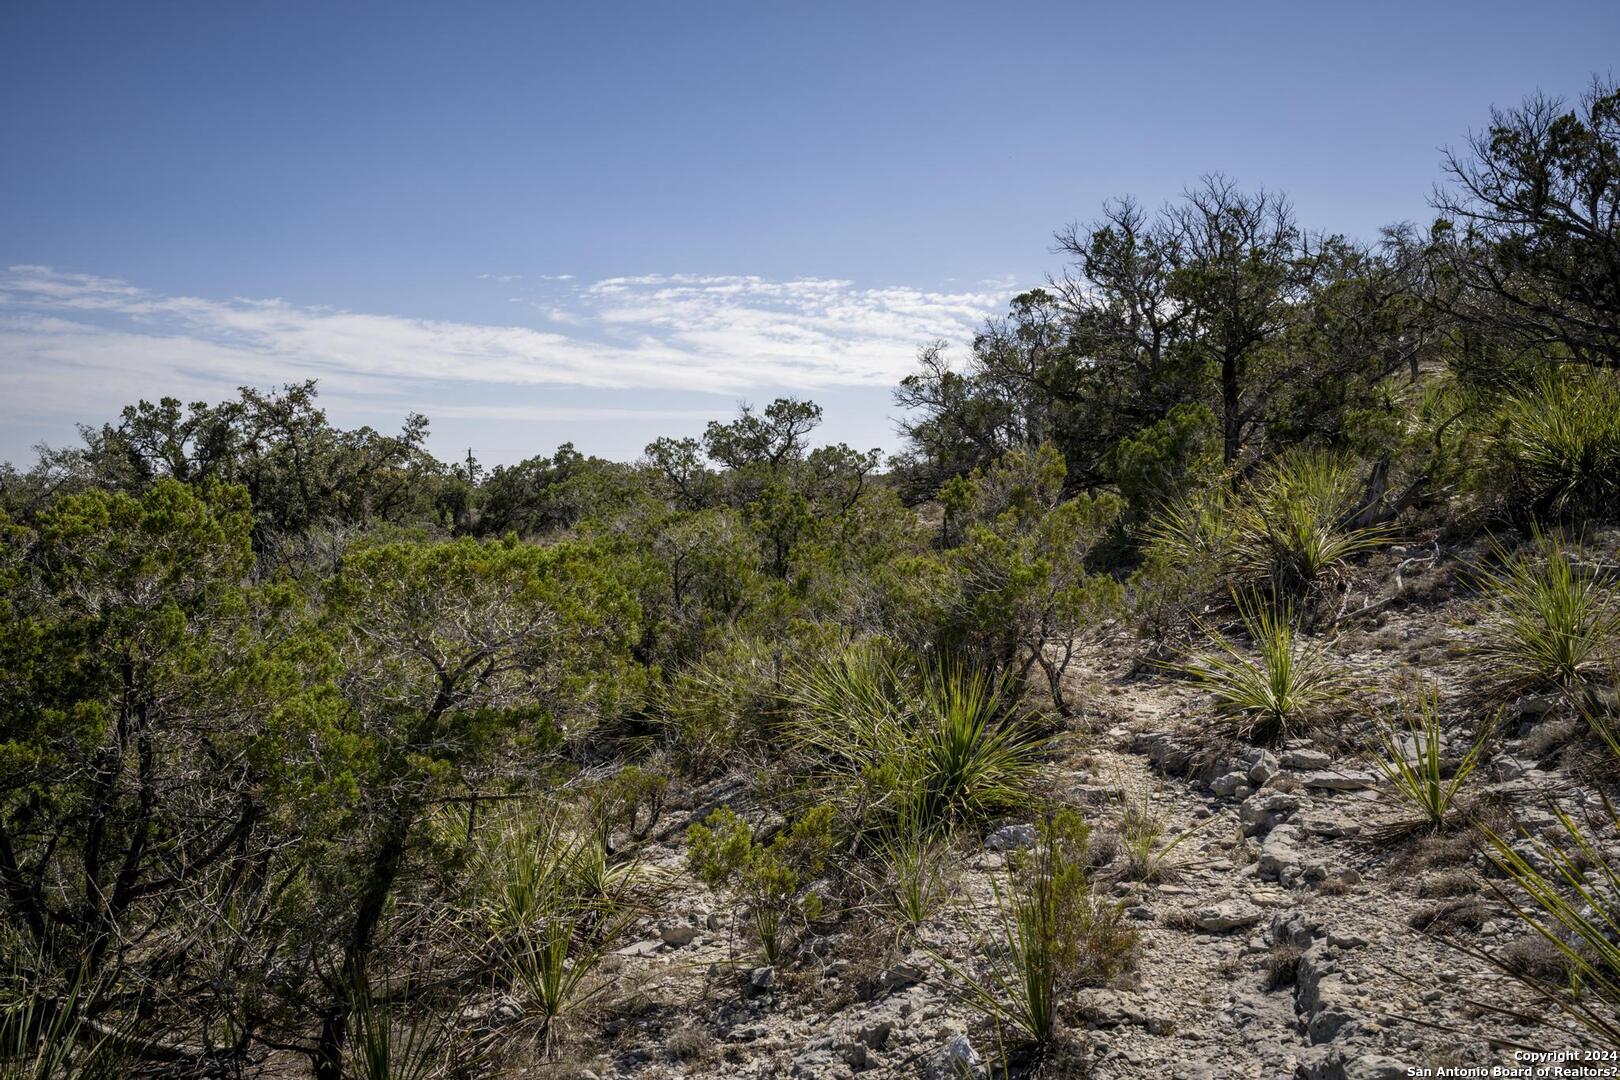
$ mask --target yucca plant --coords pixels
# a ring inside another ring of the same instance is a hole
[[[131,1034],[132,1022],[113,1029],[88,1023],[83,1008],[92,995],[85,993],[77,983],[55,994],[48,991],[24,968],[16,964],[0,986],[0,1080],[113,1080],[124,1075],[125,1057],[120,1051],[125,1035]]]
[[[1086,871],[1087,828],[1073,811],[1063,810],[1042,822],[1037,844],[1012,856],[1003,881],[995,884],[997,934],[990,944],[981,969],[975,971],[933,952],[934,958],[959,981],[962,999],[1018,1038],[1040,1045],[1048,1044],[1057,1032],[1057,1004],[1063,992],[1085,982],[1105,981],[1126,968],[1133,959],[1138,937],[1124,925],[1118,907],[1093,895]]]
[[[796,713],[786,732],[796,750],[813,759],[818,769],[854,773],[880,766],[906,738],[909,705],[916,695],[916,679],[887,647],[875,641],[854,642],[792,669],[786,680],[787,693]]]
[[[450,1075],[455,1063],[448,1029],[445,1024],[420,1016],[401,1016],[394,1009],[376,1000],[367,982],[361,978],[353,991],[352,1034],[346,1053],[345,1073],[347,1080],[436,1080]]]
[[[1348,558],[1389,541],[1388,528],[1351,524],[1361,502],[1362,489],[1352,462],[1331,453],[1295,448],[1266,464],[1229,508],[1234,561],[1240,572],[1268,578],[1274,590],[1297,595],[1337,571]]]
[[[913,753],[907,764],[916,795],[918,818],[925,828],[934,823],[975,819],[1020,802],[1035,777],[1038,755],[1046,741],[1033,730],[1031,719],[1019,709],[1008,682],[980,671],[948,666],[931,670],[923,677]]]
[[[613,980],[603,969],[605,958],[623,943],[641,912],[634,898],[635,864],[610,865],[596,829],[577,825],[559,810],[529,820],[514,814],[485,828],[476,863],[483,886],[480,913],[504,962],[506,973],[535,1017],[546,1051],[550,1052],[565,1018],[609,990]]]
[[[1502,408],[1500,425],[1490,444],[1503,474],[1500,488],[1525,515],[1535,519],[1613,519],[1620,514],[1620,375],[1610,372],[1576,374],[1566,369],[1542,375],[1529,392],[1509,400]]]
[[[1200,621],[1196,623],[1215,647],[1170,666],[1214,695],[1216,708],[1236,734],[1253,742],[1273,742],[1291,735],[1345,698],[1348,689],[1344,675],[1321,646],[1297,634],[1291,603],[1255,593],[1233,595],[1242,624],[1256,651],[1252,657],[1222,633]]]
[[[1613,841],[1620,833],[1620,814],[1605,794],[1601,812],[1577,818],[1554,803],[1549,807],[1556,820],[1558,842],[1526,835],[1518,842],[1489,828],[1480,828],[1485,854],[1513,888],[1505,889],[1492,883],[1518,917],[1555,950],[1567,972],[1567,982],[1561,985],[1525,972],[1500,957],[1461,947],[1491,962],[1547,1002],[1554,1005],[1579,1028],[1611,1048],[1620,1048],[1620,863],[1615,859]]]
[[[1150,882],[1173,878],[1177,873],[1174,861],[1175,851],[1185,842],[1217,818],[1212,817],[1197,825],[1171,837],[1165,843],[1166,827],[1163,816],[1156,811],[1151,796],[1147,793],[1133,794],[1122,789],[1116,795],[1120,808],[1119,836],[1126,859],[1123,875],[1127,880]]]
[[[924,832],[935,832],[961,821],[979,818],[1016,803],[1027,794],[1044,743],[1009,683],[995,675],[949,663],[919,669],[872,644],[857,644],[794,672],[787,682],[797,717],[787,729],[788,741],[806,763],[817,794],[850,808],[867,826],[881,830],[891,827],[900,814],[910,814]]]
[[[954,864],[945,841],[924,828],[915,810],[906,810],[899,815],[893,826],[883,831],[873,844],[881,870],[876,884],[884,910],[903,933],[913,932],[930,918],[954,892]]]
[[[1397,716],[1381,718],[1377,728],[1381,751],[1373,759],[1400,799],[1418,812],[1416,827],[1437,831],[1445,826],[1462,787],[1481,760],[1489,725],[1483,725],[1479,734],[1448,777],[1441,755],[1443,743],[1438,689],[1432,685],[1416,701],[1403,707]],[[1410,831],[1401,827],[1393,832],[1402,833]]]
[[[1620,597],[1609,575],[1589,567],[1580,550],[1559,534],[1537,531],[1528,550],[1509,555],[1499,546],[1494,550],[1499,566],[1479,573],[1481,623],[1484,639],[1477,651],[1502,691],[1511,692],[1551,688],[1574,692],[1584,679],[1614,663],[1620,641]]]
[[[1210,568],[1218,572],[1229,569],[1237,541],[1232,510],[1235,498],[1230,489],[1223,484],[1189,493],[1167,504],[1156,513],[1144,531],[1145,549],[1148,561],[1173,566]]]

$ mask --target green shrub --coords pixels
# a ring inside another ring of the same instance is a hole
[[[615,982],[603,963],[624,942],[645,908],[638,900],[636,864],[609,862],[597,828],[573,823],[561,810],[530,819],[515,809],[481,828],[474,866],[478,889],[478,910],[506,974],[537,1023],[548,1053],[568,1016],[607,992]]]
[[[1133,527],[1150,519],[1161,508],[1214,481],[1222,468],[1219,422],[1207,405],[1184,403],[1173,406],[1162,419],[1121,439],[1112,450],[1112,463],[1115,482],[1127,505],[1126,520]]]
[[[880,869],[876,884],[882,908],[903,932],[913,932],[930,918],[953,894],[955,887],[955,858],[947,843],[924,828],[915,812],[902,812],[892,827],[879,834],[873,845]]]
[[[1234,594],[1240,618],[1257,654],[1252,658],[1223,633],[1198,622],[1215,647],[1172,666],[1214,695],[1217,711],[1225,718],[1233,733],[1254,742],[1273,742],[1290,736],[1346,697],[1348,689],[1344,676],[1321,646],[1297,634],[1291,605],[1254,594]]]
[[[767,963],[781,963],[791,942],[795,923],[811,922],[821,914],[816,896],[800,896],[804,880],[820,873],[833,846],[833,813],[830,807],[818,806],[805,813],[788,829],[766,843],[757,842],[749,825],[725,806],[713,812],[704,822],[688,828],[688,865],[694,874],[712,888],[729,890],[739,902]]]
[[[797,670],[788,680],[797,715],[787,734],[821,790],[865,826],[886,828],[903,815],[910,815],[922,831],[930,834],[962,821],[981,819],[1026,798],[1043,745],[1007,680],[957,665],[919,667],[900,661],[879,645],[855,644]]]
[[[1516,917],[1530,927],[1561,960],[1563,982],[1547,981],[1506,955],[1479,954],[1540,998],[1555,1006],[1584,1033],[1611,1048],[1620,1048],[1620,861],[1616,861],[1614,842],[1620,835],[1620,812],[1605,798],[1600,813],[1579,818],[1550,803],[1556,821],[1555,834],[1525,835],[1517,841],[1486,826],[1480,830],[1485,854],[1512,889],[1493,885],[1509,903]]]
[[[1341,572],[1347,559],[1385,543],[1391,534],[1386,527],[1352,523],[1361,508],[1362,484],[1351,460],[1326,452],[1293,449],[1262,466],[1254,478],[1235,490],[1216,483],[1168,502],[1145,528],[1145,563],[1162,580],[1170,568],[1179,568],[1188,588],[1223,580],[1252,585],[1261,581],[1274,592],[1298,597]]]
[[[434,1020],[417,1015],[402,1015],[402,1011],[377,1001],[364,979],[359,979],[353,994],[353,1033],[346,1050],[345,1076],[353,1080],[435,1080],[450,1075],[454,1066],[465,1068],[465,1063],[456,1061],[449,1029],[443,1020]]]
[[[1573,691],[1585,679],[1608,668],[1614,662],[1620,637],[1620,598],[1608,576],[1595,568],[1578,548],[1572,552],[1561,536],[1537,532],[1529,549],[1510,555],[1497,548],[1499,568],[1479,574],[1482,642],[1476,651],[1500,691],[1515,692],[1553,687]]]
[[[1544,374],[1528,392],[1509,400],[1501,409],[1499,425],[1489,446],[1497,468],[1492,477],[1496,491],[1505,496],[1511,509],[1532,520],[1613,520],[1620,515],[1620,375],[1613,372],[1576,373],[1561,371]]]
[[[1464,754],[1448,778],[1441,758],[1442,738],[1438,690],[1432,685],[1416,704],[1407,704],[1399,716],[1382,718],[1378,726],[1380,749],[1374,760],[1399,797],[1418,812],[1420,826],[1432,829],[1444,827],[1461,788],[1480,762],[1489,725],[1483,726],[1479,736]]]
[[[1266,464],[1232,507],[1233,559],[1240,573],[1267,578],[1276,590],[1297,595],[1341,569],[1346,559],[1387,542],[1388,529],[1350,524],[1360,505],[1363,487],[1350,460],[1325,452],[1293,449]]]
[[[642,838],[655,826],[662,814],[670,783],[670,776],[661,769],[627,765],[597,785],[591,794],[591,816],[599,831],[604,847],[608,846],[614,829],[625,829],[634,839]]]
[[[93,996],[76,984],[53,992],[35,980],[29,968],[16,963],[0,982],[0,1080],[114,1080],[129,1075],[125,1070],[130,1063],[120,1049],[126,1037],[138,1034],[138,1026],[133,1020],[112,1028],[92,1026],[85,1017],[85,1006]]]
[[[1127,859],[1123,874],[1126,880],[1149,882],[1172,879],[1178,874],[1171,859],[1180,845],[1216,818],[1211,817],[1199,825],[1175,835],[1165,843],[1166,827],[1163,816],[1158,812],[1154,793],[1133,794],[1121,790],[1118,795],[1120,810],[1119,841]]]
[[[1089,829],[1073,811],[1062,810],[1042,822],[1037,843],[1011,856],[1004,880],[995,887],[998,935],[991,943],[982,968],[975,973],[934,953],[936,959],[961,982],[963,1000],[1002,1026],[1010,1027],[1020,1036],[1041,1045],[1051,1042],[1057,1027],[1057,1006],[1062,995],[1076,986],[1109,980],[1132,964],[1139,938],[1124,924],[1119,906],[1094,895],[1087,874]]]

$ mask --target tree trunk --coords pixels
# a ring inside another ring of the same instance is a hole
[[[1223,464],[1229,468],[1236,460],[1241,448],[1241,401],[1238,359],[1236,355],[1229,353],[1222,355],[1221,368]]]
[[[324,1015],[313,1062],[316,1080],[342,1080],[342,1052],[347,1039],[355,989],[365,976],[366,962],[389,896],[403,863],[409,831],[416,807],[412,803],[398,809],[385,826],[373,853],[345,948],[342,969],[343,984],[337,987],[333,1002]]]

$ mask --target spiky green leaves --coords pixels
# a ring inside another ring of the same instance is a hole
[[[1620,516],[1620,376],[1613,372],[1573,373],[1563,370],[1544,374],[1532,387],[1504,404],[1490,446],[1498,464],[1501,482],[1498,490],[1516,510],[1537,520],[1613,520]]]
[[[1235,734],[1254,742],[1274,742],[1294,734],[1344,700],[1349,688],[1344,675],[1320,644],[1302,636],[1295,625],[1292,605],[1256,593],[1233,594],[1242,624],[1254,650],[1246,651],[1230,637],[1200,622],[1212,647],[1172,666],[1214,696],[1216,709]]]
[[[1609,668],[1620,656],[1620,599],[1611,576],[1557,533],[1536,533],[1528,549],[1512,554],[1497,548],[1498,567],[1479,573],[1482,640],[1476,652],[1497,688],[1505,693],[1556,687],[1570,692],[1586,679]]]
[[[787,733],[822,793],[871,824],[883,824],[907,814],[929,833],[1018,804],[1027,795],[1044,742],[1005,679],[957,665],[919,667],[870,644],[851,646],[790,676],[789,692],[797,713]]]
[[[1442,733],[1438,689],[1432,686],[1415,703],[1408,703],[1397,715],[1380,719],[1377,730],[1381,752],[1374,756],[1375,763],[1402,801],[1417,811],[1422,826],[1435,830],[1446,824],[1462,787],[1480,762],[1487,726],[1454,764],[1441,756],[1445,741]]]

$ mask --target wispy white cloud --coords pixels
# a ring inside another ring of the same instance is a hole
[[[0,361],[12,373],[40,358],[114,361],[123,349],[144,354],[169,351],[197,371],[244,379],[269,369],[329,376],[737,392],[764,385],[804,388],[892,383],[909,369],[918,345],[935,338],[964,339],[1005,298],[1005,288],[943,293],[906,287],[857,288],[850,281],[827,279],[772,280],[745,276],[654,275],[611,278],[583,286],[555,287],[533,302],[546,321],[571,327],[567,334],[523,325],[491,325],[293,305],[277,299],[210,299],[154,293],[120,280],[35,266],[13,266],[0,277]]]
[[[534,325],[503,325],[425,319],[242,297],[225,299],[163,294],[124,280],[37,266],[14,266],[0,274],[0,420],[44,413],[94,420],[135,399],[169,395],[192,401],[222,396],[234,387],[320,378],[325,396],[447,415],[498,419],[591,419],[532,396],[548,387],[602,392],[695,391],[742,397],[766,388],[808,393],[827,388],[890,386],[912,368],[918,345],[940,338],[965,342],[986,315],[1001,307],[1011,288],[986,284],[967,291],[936,291],[900,286],[869,288],[841,279],[774,280],[755,276],[641,275],[580,282],[561,274],[539,276],[517,299]],[[620,415],[609,408],[593,418],[608,421],[648,414],[633,408]],[[487,275],[490,285],[511,289],[520,275]],[[459,400],[488,403],[447,405],[443,391],[460,386]]]

